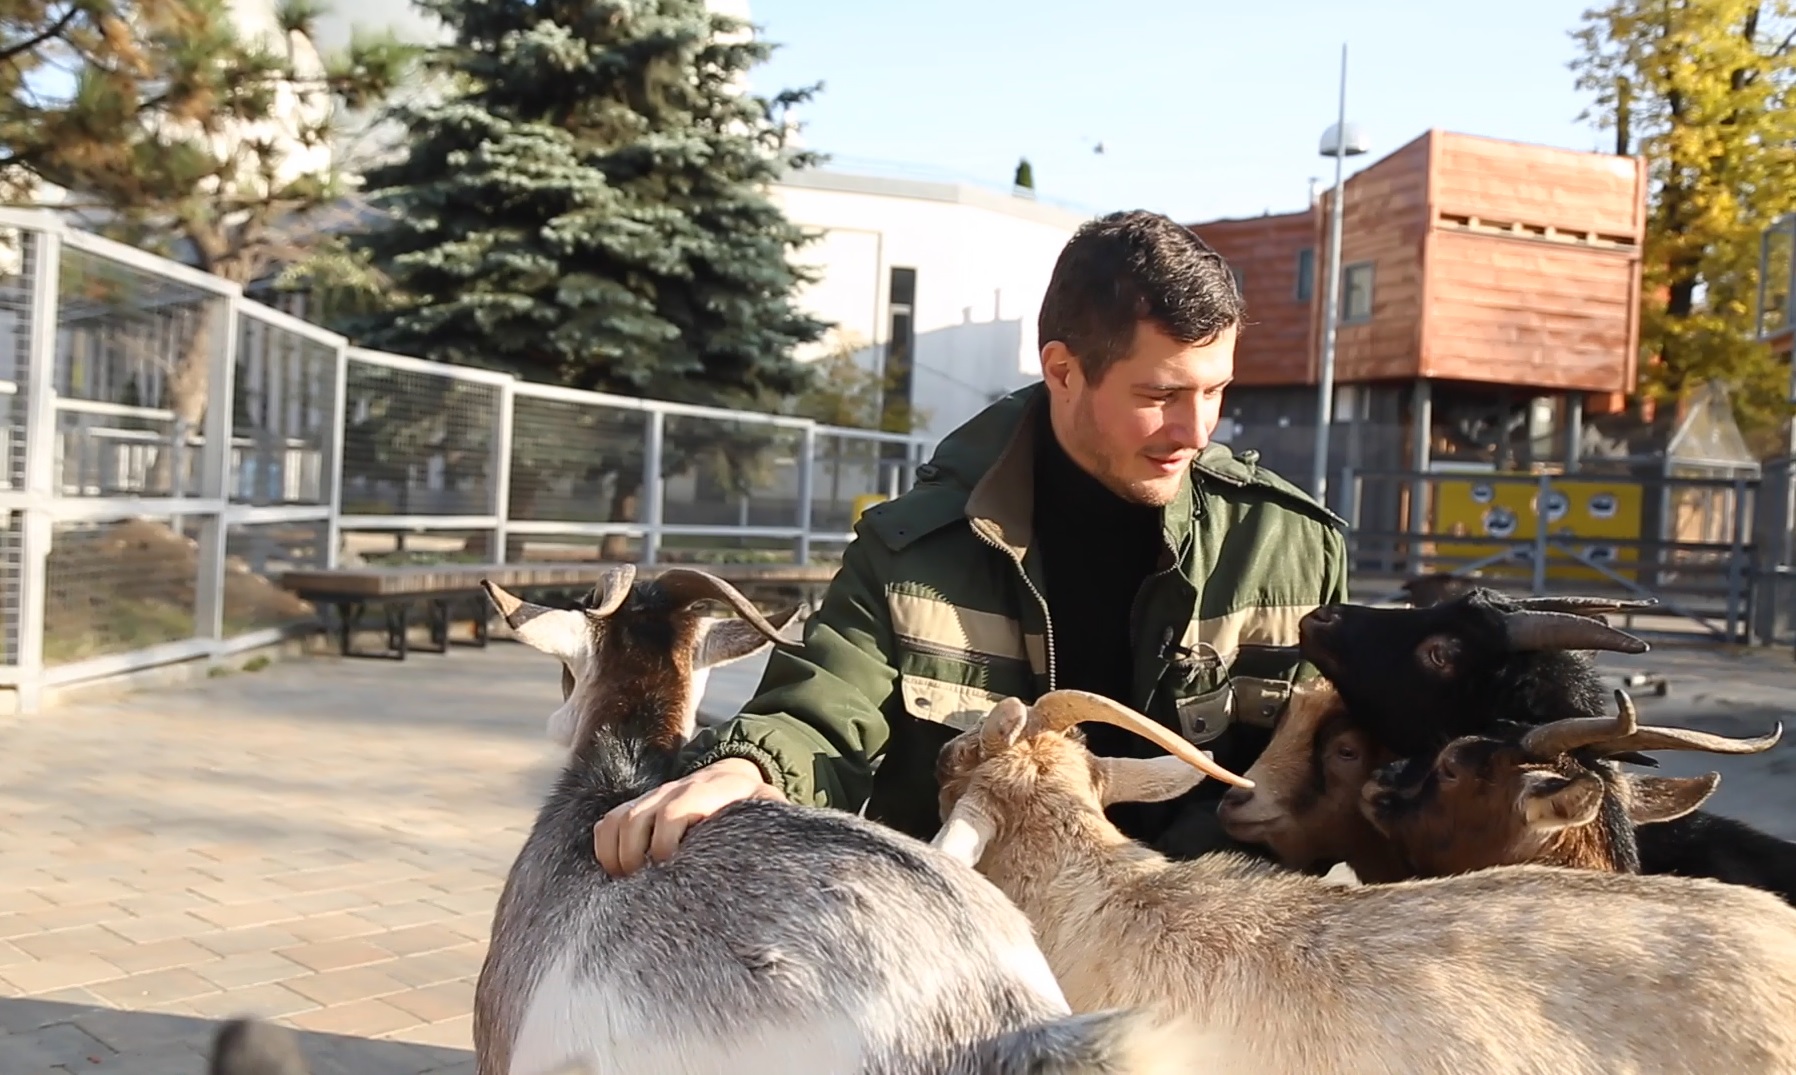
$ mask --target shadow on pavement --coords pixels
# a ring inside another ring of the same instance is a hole
[[[120,1075],[206,1075],[209,1050],[220,1021],[181,1015],[132,1011],[32,999],[0,999],[0,1071],[10,1075],[71,1075],[78,1072],[113,1073]],[[473,1075],[473,1055],[469,1050],[299,1030],[300,1046],[313,1075]]]

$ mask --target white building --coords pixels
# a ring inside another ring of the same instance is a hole
[[[1086,217],[1071,211],[1024,197],[963,184],[852,174],[819,169],[791,173],[773,189],[774,198],[794,224],[822,234],[793,260],[818,271],[822,279],[800,291],[799,302],[812,315],[836,324],[840,335],[806,357],[851,340],[863,365],[877,370],[910,359],[909,403],[925,420],[917,432],[938,439],[1000,396],[1041,376],[1035,324],[1040,302],[1059,251]]]

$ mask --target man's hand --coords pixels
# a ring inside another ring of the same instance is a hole
[[[725,758],[613,808],[594,827],[595,852],[602,867],[614,878],[635,872],[652,858],[656,863],[667,861],[692,825],[734,802],[753,798],[785,800],[780,791],[766,782],[758,765],[743,758]]]

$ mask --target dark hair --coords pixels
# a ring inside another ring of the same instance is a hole
[[[1158,213],[1138,210],[1114,213],[1082,224],[1062,250],[1043,298],[1038,318],[1039,347],[1056,340],[1065,344],[1077,360],[1086,379],[1095,383],[1130,351],[1138,323],[1146,319],[1182,343],[1203,344],[1245,320],[1245,305],[1232,272],[1221,255],[1191,230]]]

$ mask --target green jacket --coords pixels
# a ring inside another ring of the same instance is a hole
[[[752,760],[791,801],[857,811],[925,839],[939,827],[934,764],[939,747],[1008,695],[1031,701],[1055,685],[1054,628],[1048,618],[1039,559],[1030,554],[1036,410],[1047,397],[1039,381],[996,402],[945,438],[906,494],[865,511],[819,608],[805,626],[802,653],[773,652],[756,695],[735,718],[700,732],[686,750],[685,772],[729,756]],[[1135,695],[1126,702],[1216,752],[1218,761],[1244,770],[1256,756],[1294,678],[1315,674],[1295,654],[1298,620],[1314,606],[1346,598],[1343,522],[1280,477],[1214,443],[1192,463],[1191,478],[1163,511],[1163,535],[1171,566],[1147,579],[1134,610]],[[1259,734],[1224,734],[1243,723]]]

